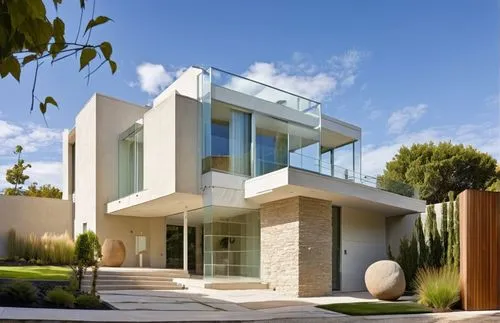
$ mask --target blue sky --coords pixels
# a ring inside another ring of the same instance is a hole
[[[39,112],[29,113],[30,93],[33,74],[33,68],[24,69],[20,85],[11,78],[0,80],[0,173],[13,162],[12,150],[16,144],[25,145],[25,159],[33,164],[30,174],[38,183],[61,183],[61,165],[60,132],[65,128],[71,128],[76,114],[94,92],[100,92],[139,104],[146,104],[184,68],[191,65],[214,66],[276,85],[322,101],[325,113],[363,127],[363,172],[376,175],[402,144],[445,140],[472,145],[500,159],[499,96],[500,22],[500,6],[498,1],[308,1],[144,1],[96,0],[96,13],[111,17],[115,22],[96,28],[92,36],[94,43],[109,39],[114,47],[113,55],[119,66],[118,71],[113,77],[107,69],[100,70],[87,86],[83,73],[78,73],[78,62],[72,58],[54,65],[45,64],[38,81],[37,96],[53,95],[62,108],[49,110],[47,128]],[[65,1],[58,14],[66,20],[67,39],[76,34],[79,10],[72,1]],[[0,187],[6,185],[1,176]]]

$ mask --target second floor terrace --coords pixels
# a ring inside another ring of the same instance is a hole
[[[184,95],[187,93],[198,102],[199,110],[198,120],[192,120],[193,124],[197,124],[197,133],[189,134],[198,137],[199,147],[190,147],[199,159],[200,175],[212,171],[226,173],[251,178],[256,177],[288,167],[304,170],[329,177],[333,177],[411,197],[417,197],[416,192],[410,185],[378,180],[377,176],[362,174],[362,163],[361,128],[323,114],[321,103],[266,84],[215,68],[191,68],[164,92],[175,91]],[[148,123],[141,119],[119,137],[119,198],[149,188],[144,185],[144,155],[153,151],[144,152],[144,128],[148,127]],[[154,111],[160,99],[155,99]]]

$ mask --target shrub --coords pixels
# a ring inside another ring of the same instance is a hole
[[[11,302],[18,304],[31,304],[36,301],[38,289],[31,283],[27,281],[14,281],[6,286],[4,289],[4,292]]]
[[[82,308],[91,309],[100,308],[101,306],[100,300],[98,296],[87,294],[81,294],[83,295],[79,295],[76,299],[76,305],[78,308]]]
[[[48,292],[45,298],[46,301],[50,303],[54,304],[60,307],[73,308],[75,303],[75,299],[74,295],[60,287],[56,287]]]
[[[433,308],[437,311],[449,311],[453,305],[457,303],[460,299],[460,287],[459,272],[454,268],[450,266],[445,266],[438,268],[423,268],[418,271],[415,279],[417,298],[419,303],[429,307]]]
[[[91,231],[87,231],[78,235],[75,245],[75,256],[74,254],[75,261],[73,269],[78,281],[78,288],[81,289],[81,284],[85,271],[88,267],[92,267],[92,281],[91,294],[95,296],[99,262],[102,256],[100,243],[99,243],[97,235]]]
[[[409,290],[412,286],[414,278],[418,268],[418,245],[417,240],[414,233],[409,241],[406,237],[400,240],[400,251],[398,257],[394,260],[399,263],[404,273],[406,282],[406,288]]]

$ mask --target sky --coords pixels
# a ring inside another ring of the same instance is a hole
[[[168,1],[96,0],[95,14],[109,16],[114,21],[98,27],[92,33],[91,42],[111,41],[113,48],[113,56],[118,65],[118,72],[112,76],[108,68],[100,69],[87,84],[84,73],[78,73],[78,60],[72,57],[52,65],[48,61],[40,68],[36,92],[38,97],[52,96],[59,102],[59,109],[49,108],[46,125],[39,111],[29,112],[34,71],[32,65],[23,69],[20,83],[9,77],[0,81],[0,188],[7,186],[3,174],[15,162],[14,147],[19,144],[25,148],[23,158],[32,165],[28,172],[31,181],[61,185],[61,133],[64,128],[72,128],[77,114],[95,91],[142,105],[147,104],[186,68],[192,65],[213,66],[252,78],[322,102],[322,112],[362,127],[363,174],[378,175],[401,146],[430,141],[449,141],[471,145],[500,159],[500,2],[492,0],[472,1],[457,0],[429,1],[286,1],[282,0],[222,1]],[[76,1],[66,1],[56,13],[66,21],[66,38],[71,39],[76,36],[80,12]],[[46,4],[51,15],[55,15],[51,0]],[[84,24],[90,17],[91,9],[84,14]]]

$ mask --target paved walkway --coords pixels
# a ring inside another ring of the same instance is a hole
[[[0,320],[58,321],[113,322],[183,322],[187,321],[202,322],[342,322],[448,322],[452,321],[495,322],[500,322],[500,312],[459,312],[439,314],[357,317],[348,316],[320,309],[314,306],[320,304],[363,301],[373,301],[368,293],[341,293],[335,296],[307,298],[296,298],[282,295],[270,290],[255,290],[223,291],[192,288],[188,290],[176,291],[110,291],[101,293],[101,298],[119,309],[114,311],[42,309],[10,308],[0,308]]]

